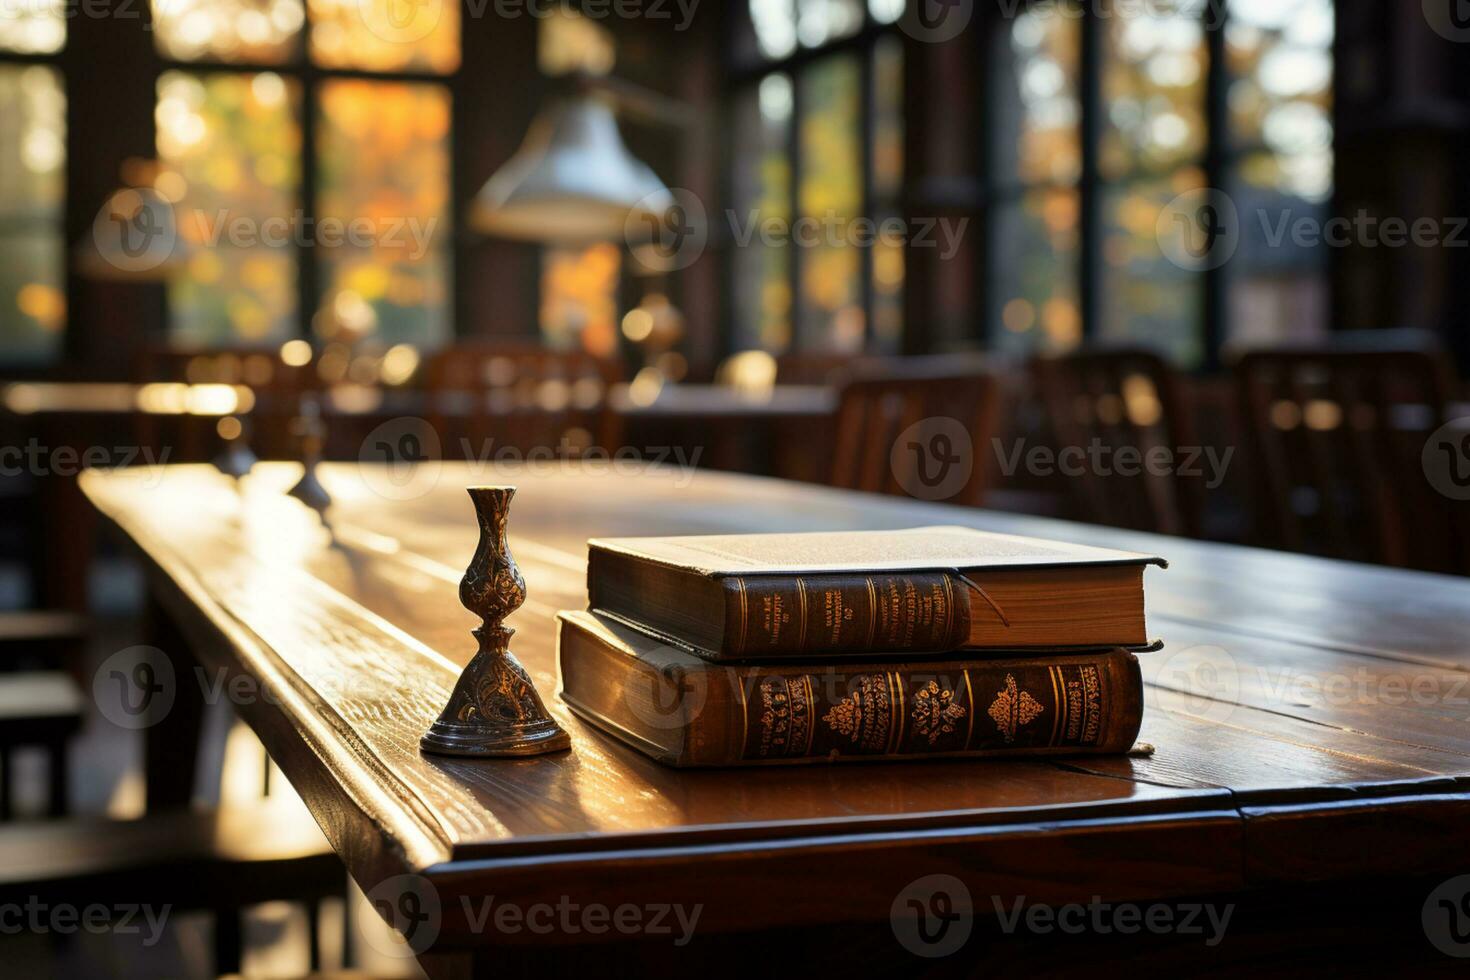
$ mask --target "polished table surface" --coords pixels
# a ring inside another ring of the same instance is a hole
[[[296,464],[264,464],[238,485],[205,465],[84,474],[84,492],[142,551],[156,595],[178,620],[201,660],[249,676],[274,694],[239,706],[364,887],[407,871],[423,875],[445,900],[445,943],[475,941],[450,923],[450,896],[494,894],[552,901],[570,892],[585,901],[702,901],[701,930],[885,919],[895,895],[917,876],[938,871],[960,876],[975,894],[1026,894],[1034,900],[1085,901],[1088,895],[1180,896],[1372,874],[1436,874],[1470,866],[1470,708],[1470,581],[721,474],[656,467],[477,467],[448,463],[409,473],[343,464],[321,468],[334,500],[325,522],[281,492],[300,474]],[[1164,554],[1173,567],[1147,573],[1148,621],[1166,647],[1142,657],[1148,688],[1142,739],[1155,749],[1126,757],[847,765],[727,771],[679,771],[661,767],[582,724],[555,698],[554,612],[584,606],[585,542],[588,536],[903,527],[940,521]],[[517,484],[510,545],[530,587],[512,645],[574,743],[570,753],[518,761],[458,761],[421,756],[417,744],[474,647],[455,587],[477,541],[466,484]],[[781,901],[759,900],[779,880],[821,882],[821,887],[781,888]]]

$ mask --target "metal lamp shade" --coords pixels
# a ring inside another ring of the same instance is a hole
[[[469,222],[476,230],[496,236],[540,242],[590,243],[624,238],[629,227],[639,228],[639,215],[647,215],[654,228],[675,202],[671,193],[649,167],[631,155],[621,137],[611,108],[597,98],[582,96],[559,101],[538,115],[517,153],[489,179],[473,201]]]

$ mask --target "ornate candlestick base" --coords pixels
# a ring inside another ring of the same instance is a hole
[[[509,506],[515,491],[513,487],[469,487],[480,530],[479,544],[460,585],[460,600],[468,610],[480,616],[483,624],[474,630],[480,649],[462,673],[443,712],[419,742],[422,752],[473,757],[508,757],[534,755],[570,749],[570,736],[551,718],[526,672],[507,647],[514,630],[503,625],[503,619],[525,602],[526,585],[509,551],[506,534]]]
[[[299,416],[293,425],[301,441],[303,474],[297,483],[288,491],[288,495],[319,512],[325,512],[332,502],[329,494],[318,478],[316,470],[320,460],[326,433],[321,419],[320,406],[314,396],[302,396]]]

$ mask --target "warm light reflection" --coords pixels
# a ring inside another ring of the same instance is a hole
[[[391,347],[384,355],[380,367],[381,381],[390,386],[400,386],[410,381],[419,368],[421,360],[420,355],[416,348],[408,344],[401,344]]]
[[[776,382],[778,371],[778,363],[774,357],[765,351],[749,350],[732,355],[721,364],[717,377],[721,383],[748,395],[769,395]]]
[[[628,398],[633,405],[643,407],[651,405],[656,401],[664,385],[664,379],[662,375],[656,368],[646,367],[640,370],[629,385],[628,392]]]
[[[204,384],[191,384],[175,382],[159,382],[142,385],[136,389],[134,404],[138,411],[150,414],[171,415],[225,416],[249,413],[255,406],[255,393],[245,386],[210,383]]]
[[[288,61],[295,52],[304,20],[302,0],[152,0],[152,24],[158,49],[167,57],[182,61],[209,58],[224,61],[271,63]]]
[[[66,40],[66,18],[69,7],[63,0],[12,0],[0,13],[0,49],[25,54],[45,54],[61,50]]]
[[[312,347],[307,341],[300,339],[291,339],[282,345],[279,352],[279,356],[283,364],[290,367],[303,367],[311,362],[313,355]]]
[[[449,0],[309,0],[308,6],[312,23],[310,47],[313,62],[322,67],[385,71],[425,71],[444,74],[457,70],[460,60],[460,5]]]

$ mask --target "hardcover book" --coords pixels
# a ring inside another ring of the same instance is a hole
[[[945,653],[963,648],[988,649],[1146,647],[1143,576],[1146,565],[1167,565],[1160,557],[953,527],[925,527],[908,530],[599,539],[589,541],[588,607],[716,662],[833,655]]]
[[[578,611],[558,614],[559,694],[578,716],[662,763],[682,767],[789,764],[847,760],[1120,753],[1132,748],[1140,727],[1143,701],[1141,674],[1136,657],[1122,648],[1075,654],[1037,652],[1031,656],[926,662],[798,663],[726,665],[711,662],[595,614]]]

